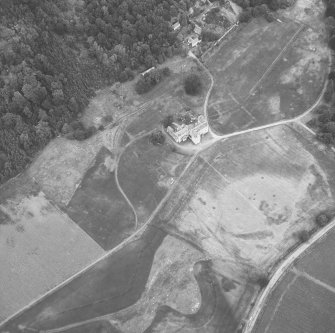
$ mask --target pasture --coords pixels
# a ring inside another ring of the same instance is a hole
[[[274,22],[270,24],[262,19],[254,19],[247,25],[241,28],[222,44],[219,50],[208,61],[207,66],[214,78],[214,87],[209,100],[208,111],[209,120],[213,130],[219,134],[227,134],[239,130],[255,127],[288,118],[292,118],[306,111],[317,99],[323,87],[328,69],[328,48],[319,32],[305,26],[287,18],[281,18],[283,23]]]
[[[86,173],[68,205],[66,209],[67,214],[105,250],[110,250],[120,243],[126,238],[136,229],[135,216],[132,209],[117,186],[115,177],[116,155],[105,148],[102,148],[96,157],[94,164]]]

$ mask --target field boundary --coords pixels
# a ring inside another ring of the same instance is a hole
[[[325,227],[316,232],[306,243],[303,243],[299,246],[292,252],[289,255],[283,262],[279,263],[268,284],[265,289],[261,292],[256,300],[255,304],[250,313],[248,317],[247,322],[243,330],[243,333],[251,333],[255,325],[257,320],[264,311],[264,307],[273,290],[281,280],[290,267],[297,258],[305,254],[308,249],[318,241],[321,241],[335,226],[335,219]]]
[[[255,90],[258,86],[263,80],[272,70],[273,68],[281,58],[283,55],[295,40],[298,36],[306,27],[306,26],[302,25],[304,26],[300,26],[299,29],[295,32],[291,38],[283,48],[278,55],[274,60],[268,67],[261,77],[254,85],[250,90],[248,94],[249,96],[253,94]]]

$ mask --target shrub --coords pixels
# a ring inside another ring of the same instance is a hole
[[[207,30],[203,30],[201,34],[201,39],[205,42],[211,42],[216,40],[220,37],[219,36],[217,33]]]
[[[185,79],[184,83],[184,87],[186,94],[194,96],[200,94],[202,90],[202,82],[200,76],[196,74],[191,74]]]
[[[166,127],[171,126],[174,120],[174,117],[172,115],[168,115],[162,120],[162,124],[164,128],[168,128]]]
[[[268,284],[270,280],[268,276],[264,274],[260,275],[257,279],[256,282],[262,289],[265,288]]]
[[[298,232],[295,235],[295,236],[298,240],[300,243],[304,243],[308,241],[310,237],[310,233],[306,230],[302,230]]]
[[[163,80],[163,78],[170,75],[170,69],[166,67],[162,69],[154,69],[152,70],[144,76],[141,76],[135,85],[135,89],[138,94],[143,94],[150,91],[153,87]]]
[[[328,215],[324,213],[320,213],[320,214],[316,216],[315,221],[315,222],[319,227],[323,227],[329,223],[330,221],[330,219]]]
[[[149,139],[152,144],[155,145],[163,145],[165,142],[165,137],[162,131],[156,131],[151,134]]]

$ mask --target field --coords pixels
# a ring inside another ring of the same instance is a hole
[[[166,143],[161,146],[156,146],[149,142],[149,136],[145,136],[129,144],[121,156],[118,168],[118,176],[121,187],[134,206],[138,217],[139,224],[144,223],[149,217],[177,178],[185,167],[190,157],[173,151],[172,146]]]
[[[27,174],[37,182],[45,193],[57,204],[62,207],[66,207],[70,201],[82,178],[94,160],[100,149],[104,146],[113,151],[115,144],[114,140],[116,128],[112,128],[105,131],[101,132],[87,140],[81,142],[68,140],[64,138],[57,138],[49,143],[48,145],[35,160],[27,171]]]
[[[32,327],[42,330],[60,327],[70,324],[83,321],[118,311],[131,305],[137,301],[144,290],[150,271],[154,255],[165,236],[164,232],[155,228],[148,228],[141,238],[133,241],[129,245],[113,255],[105,258],[96,265],[63,287],[47,297],[41,302],[36,305],[16,318],[17,323],[23,326]],[[19,332],[18,325],[13,322],[9,322],[3,329],[12,332]]]
[[[96,157],[94,165],[87,171],[66,209],[67,214],[102,247],[106,250],[113,248],[120,243],[126,238],[129,237],[136,227],[135,214],[131,207],[117,187],[115,177],[116,155],[103,147]]]
[[[208,114],[211,126],[218,134],[227,134],[239,130],[255,127],[284,119],[292,118],[306,111],[316,101],[322,90],[328,69],[328,51],[327,46],[324,42],[322,26],[316,25],[313,30],[288,18],[282,17],[283,23],[275,22],[270,24],[261,19],[254,20],[246,26],[233,33],[231,38],[224,42],[216,54],[208,61],[207,65],[214,77],[215,83],[209,102]]]
[[[326,237],[315,246],[311,248],[305,256],[298,260],[295,264],[296,268],[303,272],[313,276],[313,277],[334,288],[335,288],[335,272],[334,267],[333,254],[335,250],[335,231],[333,231],[328,233]]]
[[[17,311],[37,297],[47,291],[89,264],[103,254],[103,250],[72,221],[52,204],[39,189],[38,186],[25,177],[20,177],[2,187],[0,195],[0,262],[2,273],[0,279],[0,321]]]
[[[332,332],[335,325],[335,320],[333,314],[335,310],[335,301],[334,272],[332,250],[334,244],[335,232],[331,231],[325,238],[320,240],[307,251],[302,257],[298,258],[292,267],[287,272],[270,295],[263,312],[259,317],[254,327],[253,332],[258,333],[269,332],[312,333],[316,332],[325,333]]]

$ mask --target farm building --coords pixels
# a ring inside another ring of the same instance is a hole
[[[201,41],[202,40],[199,40],[198,36],[194,37],[191,36],[187,38],[188,43],[192,46],[190,47],[194,47],[198,45]]]
[[[200,26],[196,25],[195,24],[194,31],[197,35],[200,35],[202,31],[202,28]]]
[[[142,75],[143,77],[150,72],[156,68],[154,66],[146,70],[141,73],[141,77]]]
[[[180,124],[173,122],[172,125],[167,127],[167,131],[172,138],[178,143],[184,142],[189,138],[195,144],[199,144],[201,141],[201,136],[205,134],[209,131],[208,123],[204,116],[200,115],[195,122],[188,124],[183,124],[185,123]]]
[[[179,29],[180,29],[181,26],[179,22],[177,22],[172,25],[172,29],[175,31]]]

